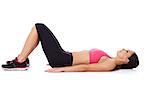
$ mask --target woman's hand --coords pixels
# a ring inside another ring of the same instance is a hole
[[[45,70],[45,72],[64,72],[63,68],[53,68]]]
[[[47,72],[82,72],[86,71],[86,69],[87,65],[76,65],[72,66],[68,66],[56,68],[52,68],[45,71]]]

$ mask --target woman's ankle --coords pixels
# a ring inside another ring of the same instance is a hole
[[[19,63],[22,63],[27,59],[22,57],[23,56],[18,55],[17,60]]]

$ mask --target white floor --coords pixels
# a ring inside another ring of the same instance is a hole
[[[143,100],[144,97],[145,99],[144,100],[148,100],[149,96],[150,89],[149,82],[149,77],[145,74],[147,73],[143,71],[139,68],[140,69],[128,70],[122,70],[111,72],[78,72],[56,73],[47,73],[42,70],[34,70],[32,67],[30,70],[26,71],[0,71],[0,94],[1,94],[0,98],[3,98],[3,100],[23,100],[36,99],[47,100],[51,99],[56,100],[62,99],[69,100],[79,100],[77,99],[84,100],[89,100],[93,99],[94,100],[98,100],[102,99],[109,100],[115,99],[116,100],[130,100],[134,99],[139,100]]]

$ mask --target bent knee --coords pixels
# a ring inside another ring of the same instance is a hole
[[[40,30],[44,30],[46,28],[45,24],[41,23],[35,23],[35,26],[38,31]]]
[[[35,23],[35,26],[43,26],[45,24],[43,23]]]

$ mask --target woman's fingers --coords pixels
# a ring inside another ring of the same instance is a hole
[[[50,68],[52,69],[47,69],[46,72],[54,72],[55,71],[54,68]]]
[[[52,69],[47,69],[46,72],[64,72],[59,68],[50,68]]]

